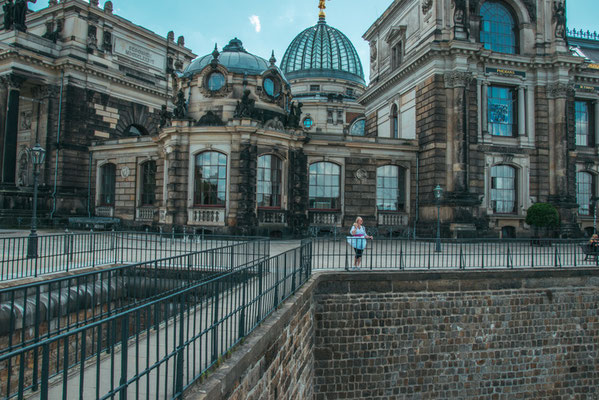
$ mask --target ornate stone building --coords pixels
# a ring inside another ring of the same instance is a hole
[[[133,142],[139,137],[149,138],[158,135],[161,123],[161,110],[164,105],[170,107],[173,90],[172,74],[195,58],[193,53],[184,47],[182,36],[176,44],[172,35],[165,39],[114,14],[112,2],[106,1],[102,9],[97,1],[67,0],[51,0],[48,7],[37,12],[26,14],[26,2],[1,2],[4,26],[0,26],[0,58],[0,220],[12,224],[16,217],[31,216],[32,169],[27,150],[38,142],[46,149],[47,155],[40,172],[39,217],[65,221],[65,217],[103,214],[101,209],[94,208],[92,179],[95,166],[92,162],[89,149],[93,142],[112,138],[127,137]]]
[[[299,33],[281,58],[280,69],[273,53],[268,60],[248,52],[237,37],[221,48],[208,49],[198,58],[170,33],[165,39],[115,15],[109,0],[101,10],[97,1],[64,0],[26,17],[10,10],[0,37],[0,76],[4,88],[0,95],[1,175],[0,204],[3,215],[26,215],[31,205],[31,172],[26,149],[38,141],[49,151],[41,173],[41,214],[64,222],[68,216],[118,217],[124,226],[186,226],[191,229],[250,234],[303,234],[307,231],[345,231],[358,214],[381,235],[389,233],[431,235],[437,215],[433,187],[442,185],[441,216],[444,235],[515,235],[527,232],[524,220],[528,207],[539,200],[557,205],[565,234],[592,228],[599,169],[599,125],[594,120],[599,111],[599,40],[590,33],[566,32],[563,3],[551,0],[395,0],[363,36],[370,44],[370,85],[366,87],[362,65],[353,45],[343,33],[326,23],[323,0],[317,24]]]
[[[364,35],[371,48],[370,71],[371,83],[360,99],[366,108],[368,134],[379,137],[397,137],[396,142],[411,141],[406,152],[411,153],[419,166],[408,171],[408,186],[413,190],[409,200],[415,211],[410,216],[424,222],[437,219],[433,188],[439,184],[445,189],[441,204],[441,218],[445,233],[462,234],[486,233],[507,236],[523,233],[528,229],[524,222],[528,207],[536,202],[550,202],[559,209],[563,234],[576,233],[581,228],[593,227],[592,202],[597,195],[599,128],[595,121],[598,112],[599,80],[596,37],[574,38],[566,35],[564,2],[551,0],[395,0]]]

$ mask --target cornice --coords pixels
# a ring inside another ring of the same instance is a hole
[[[491,52],[481,48],[480,44],[475,47],[449,47],[452,45],[436,44],[429,45],[421,54],[415,56],[412,60],[408,59],[406,60],[408,64],[402,68],[387,76],[385,80],[367,89],[358,100],[363,105],[370,101],[375,97],[387,91],[420,66],[431,59],[438,59],[448,57],[463,56],[473,59],[469,64],[477,64],[480,62],[504,67],[528,69],[545,69],[558,67],[565,68],[574,68],[584,64],[584,60],[574,56],[558,54],[547,56],[533,56],[513,55],[509,57],[505,55]],[[444,74],[449,71],[441,71],[440,69],[439,74]]]
[[[87,74],[102,78],[111,82],[135,89],[135,90],[147,93],[163,98],[170,98],[171,96],[165,94],[164,89],[155,89],[139,84],[111,75],[89,66],[86,64],[81,64],[75,63],[67,57],[63,57],[58,63],[52,63],[30,55],[24,55],[13,49],[0,54],[0,61],[8,59],[15,58],[27,63],[34,64],[50,70],[58,72],[70,69]]]

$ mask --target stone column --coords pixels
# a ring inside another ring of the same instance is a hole
[[[568,156],[566,111],[568,86],[560,83],[548,86],[548,94],[553,104],[553,115],[554,123],[550,127],[550,131],[553,127],[553,143],[554,152],[553,165],[555,177],[555,184],[552,195],[560,198],[567,194],[567,160]]]
[[[240,169],[239,173],[240,177],[240,182],[239,189],[241,196],[239,200],[237,215],[237,225],[242,235],[250,235],[255,234],[258,226],[258,221],[256,213],[256,191],[257,169],[257,146],[248,142],[241,144],[239,165]]]
[[[595,100],[593,104],[594,106],[593,119],[594,117],[594,125],[595,145],[599,147],[599,100]]]
[[[468,188],[467,176],[468,152],[467,117],[466,118],[468,100],[465,92],[472,78],[471,74],[463,72],[454,72],[446,74],[445,79],[446,87],[451,89],[449,93],[453,101],[448,106],[448,157],[452,158],[450,162],[452,169],[453,188],[449,187],[446,189],[456,192],[466,192]]]
[[[14,75],[9,75],[7,79],[8,91],[6,114],[2,152],[2,175],[1,177],[2,183],[11,184],[15,183],[17,152],[18,118],[19,114],[19,105],[20,89],[25,79]]]
[[[481,116],[482,122],[481,121],[482,128],[482,134],[485,135],[489,133],[488,130],[488,88],[489,84],[485,81],[482,86],[482,102],[481,100],[482,110]]]
[[[8,91],[9,88],[7,79],[0,78],[0,144],[4,145],[5,127],[7,114],[6,113],[7,109]],[[0,182],[2,181],[1,176],[2,167],[3,163],[3,157],[4,151],[0,149]]]
[[[527,99],[526,116],[527,132],[530,144],[535,144],[535,103],[534,92],[533,88],[528,88],[526,98]]]
[[[525,91],[524,86],[519,86],[518,89],[518,136],[525,136],[527,132],[526,131],[526,106]]]

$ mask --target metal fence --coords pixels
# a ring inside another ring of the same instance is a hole
[[[28,258],[29,237],[0,238],[0,281],[43,275],[83,268],[141,262],[184,254],[256,239],[254,238],[231,236],[210,236],[180,233],[106,232],[73,232],[61,234],[39,235],[37,242],[37,257]]]
[[[269,259],[269,240],[260,240],[239,243],[186,254],[139,263],[103,269],[0,290],[0,355],[15,349],[110,316],[127,309],[163,296],[219,274]]]
[[[585,240],[534,239],[444,239],[439,242],[440,250],[435,239],[376,239],[368,241],[363,253],[360,269],[466,269],[560,267],[597,266],[599,253],[589,255],[584,253],[583,248]],[[345,238],[341,239],[314,239],[313,262],[313,269],[346,269],[351,270],[354,266],[355,252],[350,242],[357,239]]]
[[[306,240],[298,247],[265,260],[252,262],[248,265],[207,281],[196,284],[161,298],[0,356],[0,377],[2,396],[7,398],[27,396],[31,398],[83,398],[104,399],[116,396],[123,398],[175,398],[212,366],[220,362],[221,358],[307,280],[311,273],[311,241]]]

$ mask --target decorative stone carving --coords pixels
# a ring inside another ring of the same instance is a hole
[[[177,45],[184,47],[185,45],[185,40],[183,35],[182,35],[178,37],[177,41]]]
[[[296,106],[295,102],[290,103],[287,125],[288,127],[295,128],[299,127],[302,112],[301,109],[304,103],[298,102]]]
[[[25,187],[30,185],[29,178],[29,164],[30,166],[29,157],[29,153],[27,148],[23,147],[19,153],[18,157],[17,170],[17,180],[16,184],[20,187]]]
[[[170,42],[174,42],[174,33],[173,31],[169,31],[167,34],[167,40]]]
[[[93,25],[89,25],[88,28],[87,43],[87,52],[91,54],[97,49],[97,27]]]
[[[127,179],[130,175],[130,171],[131,172],[128,166],[123,166],[121,169],[120,174],[123,179]]]
[[[569,85],[561,83],[558,83],[554,84],[548,85],[547,89],[548,93],[548,97],[553,98],[566,98],[571,90],[573,90]]]
[[[450,88],[460,87],[464,87],[468,85],[473,78],[471,73],[458,71],[454,71],[445,74],[445,87]]]
[[[422,4],[422,12],[424,15],[428,13],[432,8],[433,4],[433,0],[424,0]]]
[[[464,24],[466,21],[466,1],[464,0],[454,0],[454,23],[457,24]]]
[[[103,42],[102,47],[105,52],[112,53],[112,33],[109,31],[105,30],[103,34]]]
[[[368,172],[365,170],[361,168],[359,168],[354,172],[354,176],[359,182],[363,184],[368,178]]]
[[[159,127],[162,128],[167,127],[171,125],[172,116],[171,112],[167,110],[167,106],[166,105],[162,105],[160,113],[160,120]]]
[[[0,77],[0,85],[1,85],[9,89],[16,90],[20,90],[23,84],[26,80],[26,78],[13,74],[9,74]]]
[[[108,14],[112,14],[113,12],[113,5],[112,1],[106,1],[105,5],[104,6],[104,12]]]
[[[199,119],[196,125],[197,126],[224,126],[224,122],[222,120],[217,114],[212,111],[208,110],[206,114]]]
[[[585,162],[585,170],[592,171],[594,170],[594,167],[595,165],[593,161],[589,161]]]
[[[42,37],[50,40],[56,43],[58,39],[63,28],[63,20],[59,18],[56,22],[56,29],[54,29],[54,25],[55,25],[54,21],[47,21],[46,24],[46,32]]]
[[[99,7],[99,0],[90,0],[90,5],[92,6]]]
[[[180,89],[177,94],[177,95],[175,103],[175,109],[173,112],[173,117],[177,119],[182,119],[186,117],[187,111],[187,105],[186,101],[185,96],[182,89]]]
[[[255,100],[250,98],[250,90],[245,89],[241,100],[237,102],[237,105],[235,109],[234,116],[236,118],[252,117],[254,113],[255,105]]]
[[[507,164],[511,164],[512,163],[514,159],[514,156],[515,155],[507,153],[509,154],[504,154],[502,155],[503,159],[503,163]]]
[[[13,28],[14,18],[14,5],[13,0],[7,0],[7,2],[3,5],[3,9],[4,15],[3,13],[4,21],[4,29],[8,31],[12,29]]]
[[[275,118],[269,120],[264,124],[264,128],[269,129],[280,130],[284,130],[284,125],[282,121],[277,117],[273,117]]]
[[[372,62],[376,61],[377,57],[377,44],[376,40],[372,40],[374,41],[370,42],[370,58],[371,62]]]
[[[14,29],[19,31],[26,32],[27,31],[26,22],[26,17],[28,10],[28,2],[36,3],[37,0],[17,0],[14,4],[13,13],[13,25]]]
[[[566,20],[565,11],[565,7],[564,3],[560,0],[554,1],[553,14],[553,22],[556,24],[555,29],[555,37],[560,38],[565,40],[565,28]]]
[[[523,3],[527,10],[530,18],[531,22],[536,22],[537,15],[536,8],[536,1],[534,0],[523,0]]]
[[[30,130],[32,125],[32,115],[31,111],[24,111],[20,113],[19,122],[20,120],[19,129],[22,130]]]

